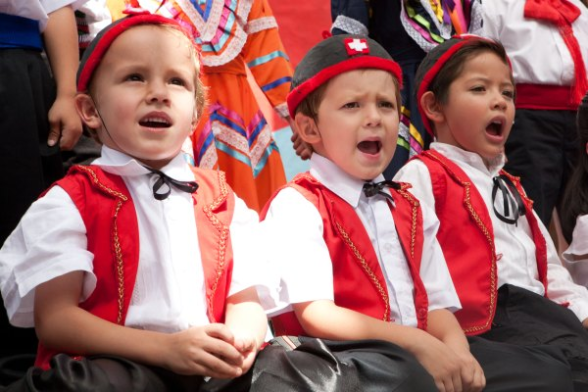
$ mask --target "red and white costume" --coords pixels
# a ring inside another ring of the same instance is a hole
[[[281,258],[272,260],[281,280],[278,303],[287,307],[275,311],[269,309],[270,316],[278,321],[279,333],[297,334],[302,331],[293,321],[291,304],[320,300],[331,300],[340,306],[352,309],[376,318],[404,325],[423,328],[428,311],[444,308],[456,311],[460,306],[445,264],[442,252],[435,238],[439,222],[427,207],[421,210],[419,202],[405,189],[391,192],[395,205],[391,208],[386,198],[378,195],[368,199],[362,192],[364,182],[350,177],[329,160],[313,153],[310,172],[299,177],[290,185],[278,192],[268,207],[263,226],[266,233],[281,233],[270,240],[270,249]],[[384,180],[382,175],[373,182]]]

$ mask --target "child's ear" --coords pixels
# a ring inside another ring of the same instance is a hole
[[[321,138],[316,121],[312,118],[306,115],[299,112],[295,115],[294,120],[296,130],[300,137],[303,141],[309,144],[316,144],[320,142]]]
[[[433,92],[427,91],[421,96],[420,103],[421,107],[428,119],[434,123],[439,123],[444,120],[444,116],[441,105],[438,101]]]
[[[75,103],[76,109],[80,117],[84,123],[88,128],[94,129],[98,129],[101,125],[101,120],[93,100],[88,94],[78,94],[75,98]]]

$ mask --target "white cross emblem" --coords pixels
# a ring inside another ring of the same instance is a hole
[[[352,41],[348,43],[348,47],[353,50],[357,52],[363,52],[366,48],[367,50],[368,46],[365,40],[357,39],[357,38],[352,40]]]

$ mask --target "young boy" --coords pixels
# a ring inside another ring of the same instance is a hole
[[[576,390],[585,390],[588,386],[588,333],[581,325],[588,326],[588,291],[583,287],[574,284],[560,261],[547,231],[536,215],[518,180],[501,170],[504,164],[504,146],[513,122],[515,89],[509,62],[503,47],[497,42],[474,36],[464,36],[451,39],[430,53],[421,64],[417,77],[420,86],[417,93],[421,114],[428,127],[435,132],[437,141],[432,148],[407,164],[394,178],[411,182],[415,193],[422,203],[434,208],[440,221],[440,229],[437,235],[462,305],[456,316],[467,335],[479,335],[490,340],[530,346],[544,343],[562,349],[572,369]]]
[[[35,327],[40,343],[36,364],[21,385],[13,385],[11,391],[34,387],[44,390],[97,390],[120,391],[165,390],[198,390],[207,378],[235,378],[248,371],[265,336],[267,320],[257,299],[256,286],[259,282],[254,243],[259,217],[231,192],[220,172],[191,169],[179,152],[203,108],[203,89],[200,83],[198,55],[191,36],[171,19],[144,13],[119,20],[102,31],[86,51],[78,72],[76,107],[81,118],[103,144],[102,157],[89,166],[77,166],[33,205],[0,251],[0,286],[11,323],[21,327]]]
[[[288,305],[284,310],[271,313],[275,335],[303,335],[339,341],[380,339],[379,353],[385,352],[379,363],[370,364],[380,371],[366,381],[365,390],[465,390],[470,391],[489,390],[541,390],[550,391],[570,388],[568,370],[562,363],[549,358],[538,350],[528,350],[508,345],[492,344],[476,339],[469,345],[452,312],[460,308],[441,250],[435,238],[439,224],[433,213],[408,192],[409,185],[383,181],[382,173],[392,159],[399,127],[401,70],[382,47],[373,40],[359,36],[338,35],[321,42],[309,51],[296,69],[288,104],[300,137],[313,148],[310,172],[299,175],[287,186],[277,193],[266,208],[264,224],[277,268],[281,273],[280,301]],[[423,366],[430,375],[423,375]]]

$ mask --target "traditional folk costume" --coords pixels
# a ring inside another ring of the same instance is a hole
[[[521,181],[530,198],[534,201],[534,208],[545,225],[549,225],[554,207],[558,207],[564,190],[575,164],[577,151],[576,112],[582,98],[588,89],[588,9],[578,0],[539,1],[498,0],[485,2],[483,7],[484,35],[500,41],[504,46],[511,60],[514,79],[516,83],[516,119],[506,144],[507,171],[521,177]]]
[[[195,326],[224,321],[226,299],[242,290],[264,285],[257,263],[258,215],[237,197],[226,183],[222,172],[193,168],[180,153],[160,170],[149,169],[124,153],[103,146],[101,157],[89,166],[76,166],[32,205],[0,251],[0,287],[10,321],[15,326],[34,327],[35,297],[38,285],[75,271],[84,271],[79,307],[100,318],[127,327],[167,333],[179,332]],[[35,367],[29,369],[26,376],[8,387],[8,391],[66,390],[126,391],[165,391],[200,390],[205,381],[202,376],[182,376],[161,368],[150,367],[108,354],[79,359],[76,352],[58,353],[40,345]],[[78,91],[84,92],[103,56],[117,37],[132,26],[143,24],[169,24],[181,29],[172,19],[143,13],[120,20],[104,29],[89,46],[80,64],[77,83]],[[252,380],[240,377],[227,382],[232,385],[225,390],[248,390]]]
[[[382,174],[367,183],[348,174],[329,159],[314,153],[310,161],[310,171],[299,175],[273,197],[262,214],[264,229],[273,266],[279,277],[280,289],[271,292],[279,294],[265,304],[277,335],[310,335],[302,327],[293,311],[293,304],[324,300],[382,321],[426,330],[429,312],[439,309],[460,310],[460,305],[436,236],[439,229],[439,223],[433,211],[410,193],[410,185],[385,181]],[[565,359],[554,360],[549,354],[552,350],[544,347],[530,349],[470,338],[470,349],[484,370],[487,383],[486,391],[572,389]],[[312,92],[342,72],[358,69],[383,69],[400,80],[400,71],[385,50],[373,40],[339,34],[313,47],[297,67],[288,103],[291,116],[295,115],[297,106]],[[364,380],[363,390],[393,390],[412,391],[437,390],[410,353],[390,342],[367,343],[363,341],[344,342],[353,350],[363,346],[362,357],[352,350],[346,353],[348,358],[358,364],[358,376]],[[538,375],[536,366],[540,366],[545,373]],[[313,369],[312,363],[305,368]]]
[[[576,390],[587,390],[588,383],[588,333],[580,323],[588,317],[588,289],[575,285],[566,269],[562,265],[549,234],[532,208],[532,202],[526,195],[518,179],[502,171],[506,157],[499,155],[487,165],[480,155],[444,143],[433,143],[430,150],[414,158],[399,171],[395,179],[412,183],[415,193],[422,202],[435,209],[442,228],[437,235],[463,307],[456,315],[466,334],[480,336],[493,341],[506,342],[528,347],[545,344],[563,352],[572,370]],[[436,77],[450,58],[470,43],[488,39],[474,36],[462,36],[446,41],[427,56],[419,68],[417,100],[434,87]],[[432,125],[419,107],[426,127],[432,130]]]
[[[248,69],[271,104],[282,117],[287,117],[286,96],[290,88],[292,72],[288,59],[278,33],[277,24],[267,0],[208,0],[204,1],[174,0],[163,3],[158,0],[130,0],[130,3],[179,21],[195,30],[196,40],[202,49],[203,81],[208,88],[207,95],[208,107],[192,138],[195,165],[202,168],[219,168],[226,172],[227,180],[238,196],[245,200],[249,207],[259,211],[275,190],[286,182],[282,162],[270,128],[259,107],[247,80],[246,73]]]
[[[194,326],[224,321],[224,305],[227,297],[261,281],[255,265],[257,215],[232,193],[220,172],[190,168],[180,154],[160,171],[179,181],[198,181],[198,189],[192,194],[181,191],[172,186],[169,198],[159,201],[154,196],[152,187],[159,177],[123,153],[103,147],[102,157],[89,166],[77,166],[33,205],[0,252],[2,294],[12,323],[20,327],[33,327],[35,287],[45,282],[73,271],[85,271],[81,307],[106,320],[130,327],[172,333]],[[54,353],[40,346],[36,365],[47,368]]]
[[[332,34],[357,34],[369,36],[379,42],[401,66],[403,75],[402,100],[403,104],[397,148],[392,161],[383,175],[390,180],[409,158],[427,149],[434,136],[427,132],[418,113],[414,92],[415,88],[414,79],[417,68],[427,52],[453,35],[467,32],[476,34],[481,32],[481,5],[479,0],[452,1],[384,0],[331,0],[331,6],[333,23]]]
[[[422,203],[434,207],[442,227],[437,236],[442,248],[463,307],[456,315],[465,332],[492,340],[528,346],[548,344],[562,349],[573,369],[577,391],[588,386],[588,366],[586,354],[588,347],[588,333],[580,323],[588,317],[588,291],[585,287],[574,284],[568,272],[562,265],[549,233],[532,209],[532,204],[523,191],[518,179],[503,172],[504,158],[499,159],[488,169],[480,156],[446,144],[432,143],[431,149],[409,162],[397,175],[395,179],[412,182],[414,191]],[[506,177],[514,186],[505,186],[506,196],[498,184]],[[523,204],[512,204],[517,194]]]

